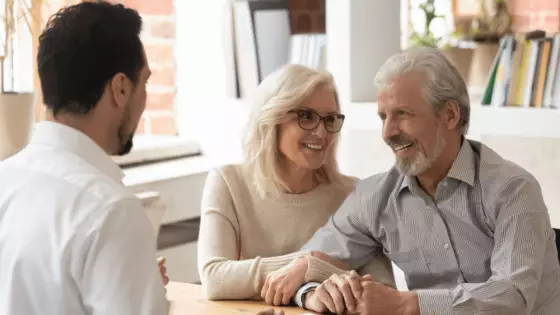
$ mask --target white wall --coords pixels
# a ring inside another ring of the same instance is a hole
[[[212,0],[202,1],[174,0],[176,12],[176,30],[175,55],[177,62],[177,86],[176,109],[178,120],[179,135],[190,138],[196,135],[200,121],[193,111],[200,107],[202,102],[207,102],[211,100],[221,100],[234,97],[236,93],[234,65],[232,17],[231,12],[231,0]],[[211,118],[207,118],[202,121],[211,121]]]
[[[392,55],[400,51],[401,47],[401,0],[353,0],[349,1],[333,0],[326,0],[326,30],[328,38],[327,47],[327,69],[335,76],[340,98],[355,102],[372,102],[377,100],[377,90],[373,85],[373,79],[383,62]]]

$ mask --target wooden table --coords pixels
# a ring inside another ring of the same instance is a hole
[[[167,297],[171,304],[170,309],[170,315],[231,315],[242,314],[253,315],[260,311],[272,308],[268,305],[263,302],[253,301],[210,301],[205,298],[201,286],[193,284],[174,282],[170,282],[167,286]],[[300,315],[305,313],[314,314],[298,307],[273,307],[276,309],[280,309],[284,310],[285,315]]]

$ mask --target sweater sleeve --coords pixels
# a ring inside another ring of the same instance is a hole
[[[362,276],[368,274],[372,275],[375,280],[376,281],[391,287],[396,288],[393,272],[392,265],[389,259],[384,254],[378,254],[371,259],[370,261],[356,271]],[[308,266],[308,270],[305,277],[305,282],[322,282],[328,279],[332,274],[346,274],[351,271],[338,268],[331,264],[316,257],[309,257]]]
[[[256,257],[252,259],[239,260],[239,225],[230,190],[227,184],[219,170],[212,170],[208,176],[203,193],[202,201],[200,235],[198,242],[198,267],[202,285],[207,298],[212,300],[231,299],[250,299],[259,296],[264,280],[268,274],[290,263],[296,258],[309,254],[309,250],[276,257]]]

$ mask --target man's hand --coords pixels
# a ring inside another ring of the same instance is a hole
[[[261,296],[267,304],[276,305],[276,306],[289,304],[291,299],[295,293],[304,283],[308,265],[308,261],[305,256],[294,261],[288,265],[268,275],[262,288],[261,292]]]
[[[363,283],[372,282],[373,278],[370,274],[363,277],[359,276],[354,270],[348,274],[342,275],[335,274],[316,288],[315,291],[308,293],[305,302],[305,308],[320,313],[322,313],[328,310],[332,313],[343,314],[346,310],[349,313],[356,313],[358,300],[362,294],[362,287]]]
[[[264,310],[257,313],[256,315],[284,315],[284,312],[281,310],[275,310],[271,308],[271,309]]]
[[[306,294],[305,299],[305,303],[304,308],[315,312],[321,314],[327,312],[328,309],[325,303],[322,302],[322,298],[320,295],[321,293],[317,294],[317,289]]]
[[[368,281],[362,282],[363,294],[358,300],[358,305],[357,310],[360,315],[376,315],[385,314],[408,315],[420,315],[417,293],[411,292],[400,292],[392,288],[379,283]]]
[[[167,285],[169,281],[169,279],[166,274],[166,265],[165,267],[166,258],[164,257],[159,257],[157,260],[160,272],[164,285]]]

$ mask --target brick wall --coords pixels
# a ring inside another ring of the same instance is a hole
[[[560,0],[508,0],[510,11],[513,17],[515,30],[518,31],[529,31],[537,29],[541,29],[547,32],[552,33],[560,31]]]
[[[152,75],[147,86],[148,93],[146,110],[138,127],[138,133],[151,134],[165,134],[172,135],[177,133],[177,127],[175,119],[176,75],[176,62],[174,54],[175,32],[175,12],[173,0],[121,0],[120,2],[129,7],[136,9],[142,16],[144,24],[143,31],[141,36],[146,50],[148,60],[152,71]]]
[[[513,17],[514,27],[515,31],[524,31],[538,29],[542,29],[550,33],[556,32],[560,31],[560,0],[508,0],[509,8]],[[316,32],[325,33],[325,0],[290,0],[292,27],[294,33]],[[475,7],[479,0],[455,0],[461,2],[473,2],[465,7]]]
[[[143,30],[141,35],[146,51],[152,74],[147,87],[148,92],[146,109],[136,131],[140,134],[158,134],[173,135],[177,134],[177,128],[174,111],[176,91],[176,62],[174,54],[175,32],[175,13],[173,0],[115,0],[111,2],[121,3],[138,11],[143,19]],[[42,9],[43,26],[49,16],[68,3],[68,0],[50,0],[45,2]],[[44,108],[40,99],[38,99],[36,119],[42,119]],[[81,0],[71,0],[75,4]],[[35,84],[39,85],[37,77]]]
[[[326,7],[325,0],[290,0],[291,20],[292,31],[294,34],[301,33],[317,32],[318,33],[325,33],[325,9]]]

